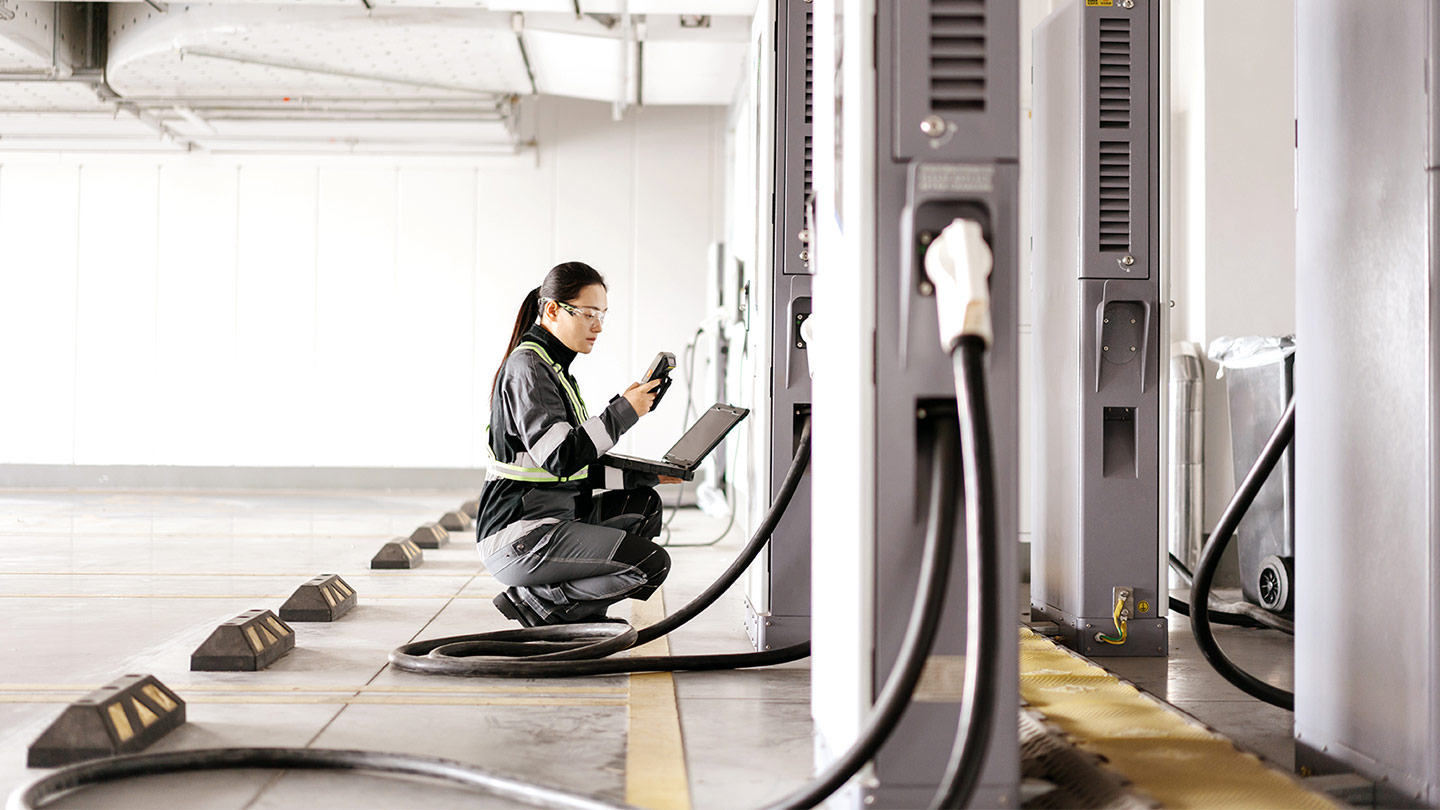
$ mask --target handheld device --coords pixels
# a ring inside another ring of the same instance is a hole
[[[661,399],[671,384],[670,372],[676,367],[676,356],[672,353],[663,351],[658,353],[650,365],[641,381],[642,385],[658,379],[663,381],[655,389],[655,398],[651,406],[652,412],[659,404]]]

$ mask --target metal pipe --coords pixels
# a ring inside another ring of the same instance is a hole
[[[321,66],[252,58],[247,56],[233,55],[193,49],[183,48],[178,50],[182,59],[186,57],[199,57],[242,64],[255,65],[280,69],[368,81],[486,96],[493,95],[493,91],[427,82],[403,78],[372,75],[334,69]]]
[[[1198,346],[1185,340],[1172,343],[1170,366],[1169,441],[1170,474],[1168,484],[1168,551],[1192,571],[1197,566],[1202,540],[1204,462],[1203,408],[1204,394],[1203,365]],[[1172,572],[1170,583],[1172,588],[1185,586]]]

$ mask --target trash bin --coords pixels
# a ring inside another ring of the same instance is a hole
[[[1236,487],[1248,473],[1280,419],[1293,392],[1294,336],[1218,338],[1209,346],[1209,357],[1220,366],[1220,376],[1225,379]],[[1293,606],[1294,512],[1294,447],[1292,443],[1237,527],[1236,538],[1242,593],[1247,600],[1278,614],[1290,614]]]

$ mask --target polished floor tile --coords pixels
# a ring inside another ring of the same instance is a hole
[[[124,673],[153,673],[187,700],[188,723],[152,747],[159,752],[223,746],[314,746],[409,752],[459,760],[504,775],[616,801],[626,797],[628,741],[650,731],[631,710],[631,678],[621,675],[581,679],[497,679],[430,676],[398,670],[386,661],[391,649],[414,640],[511,628],[489,602],[500,586],[482,569],[471,532],[458,532],[414,570],[372,571],[368,562],[381,545],[455,508],[473,493],[206,493],[0,491],[0,708],[0,793],[42,773],[24,767],[25,749],[68,702]],[[673,682],[691,805],[704,810],[763,805],[805,782],[813,764],[809,660],[763,669],[675,674]],[[257,773],[143,779],[65,797],[60,807],[209,807],[220,808],[476,806],[474,793],[436,783],[321,773]],[[1196,652],[1183,618],[1172,622],[1170,659],[1105,659],[1098,662],[1284,767],[1294,760],[1288,714],[1262,706],[1219,679]],[[188,656],[219,623],[252,608],[277,609],[296,587],[319,573],[339,573],[359,594],[358,606],[336,623],[295,623],[297,649],[259,673],[191,672]],[[726,524],[687,508],[671,522],[672,571],[662,596],[671,613],[694,598],[731,562],[746,540],[735,527],[714,547],[682,548],[715,537]],[[741,584],[669,639],[672,655],[749,653]],[[1221,643],[1244,664],[1284,687],[1290,685],[1290,640],[1279,633],[1218,628]],[[480,806],[511,807],[511,802],[486,799]],[[611,613],[628,618],[632,607],[621,604]]]
[[[386,662],[392,648],[419,639],[512,628],[489,602],[500,586],[482,569],[471,532],[456,532],[415,570],[371,571],[368,561],[382,544],[457,507],[470,493],[58,493],[0,492],[0,612],[19,621],[0,622],[0,647],[15,652],[0,663],[0,790],[7,791],[42,772],[24,768],[25,750],[68,702],[124,673],[153,673],[187,700],[188,723],[150,748],[159,752],[223,746],[315,746],[406,752],[459,760],[495,773],[614,801],[626,799],[626,741],[647,728],[632,726],[628,675],[570,679],[451,678],[400,671]],[[765,799],[804,779],[809,771],[808,667],[802,662],[772,671],[681,673],[674,680],[694,807],[729,807],[738,797]],[[217,808],[475,806],[475,793],[437,783],[320,773],[251,772],[140,779],[64,797],[58,807],[212,807]],[[336,623],[296,623],[297,648],[260,672],[190,672],[189,656],[218,624],[248,609],[277,609],[296,587],[319,573],[338,573],[358,594],[358,605]],[[672,639],[675,654],[748,652],[738,588]],[[703,590],[739,549],[742,539],[733,531],[719,547],[677,548],[665,598],[672,611]],[[684,509],[670,525],[673,543],[710,540],[725,523]],[[482,806],[509,807],[514,803],[487,797]]]

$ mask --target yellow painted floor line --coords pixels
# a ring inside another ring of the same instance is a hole
[[[643,673],[629,676],[629,720],[626,762],[626,803],[656,810],[690,810],[691,800],[674,681],[671,673]],[[666,615],[663,590],[659,590],[646,602],[632,601],[631,625],[645,627],[660,622]],[[633,656],[664,656],[670,654],[668,640],[662,637],[631,651]]]
[[[399,705],[422,706],[468,706],[623,707],[629,705],[626,697],[605,698],[577,696],[571,699],[562,696],[540,697],[517,697],[485,696],[463,697],[384,695],[250,695],[239,694],[226,696],[185,694],[180,690],[182,699],[189,704],[231,704],[240,705],[259,704],[282,705]],[[69,703],[81,695],[35,694],[26,695],[0,695],[0,704],[34,704]]]
[[[1328,797],[1305,789],[1293,777],[1262,762],[1257,756],[1237,749],[1232,742],[1091,663],[1026,628],[1020,628],[1020,696],[1080,749],[1102,756],[1106,767],[1127,777],[1136,791],[1154,798],[1163,808],[1331,808],[1339,806]]]
[[[602,695],[620,698],[628,695],[628,690],[620,688],[557,685],[543,686],[383,686],[364,684],[359,685],[252,684],[175,684],[168,684],[175,692],[184,694],[201,693],[248,692],[263,693],[363,693],[412,694],[529,694]],[[0,693],[19,692],[63,692],[84,694],[99,688],[105,684],[60,684],[26,683],[6,684],[0,683]]]

